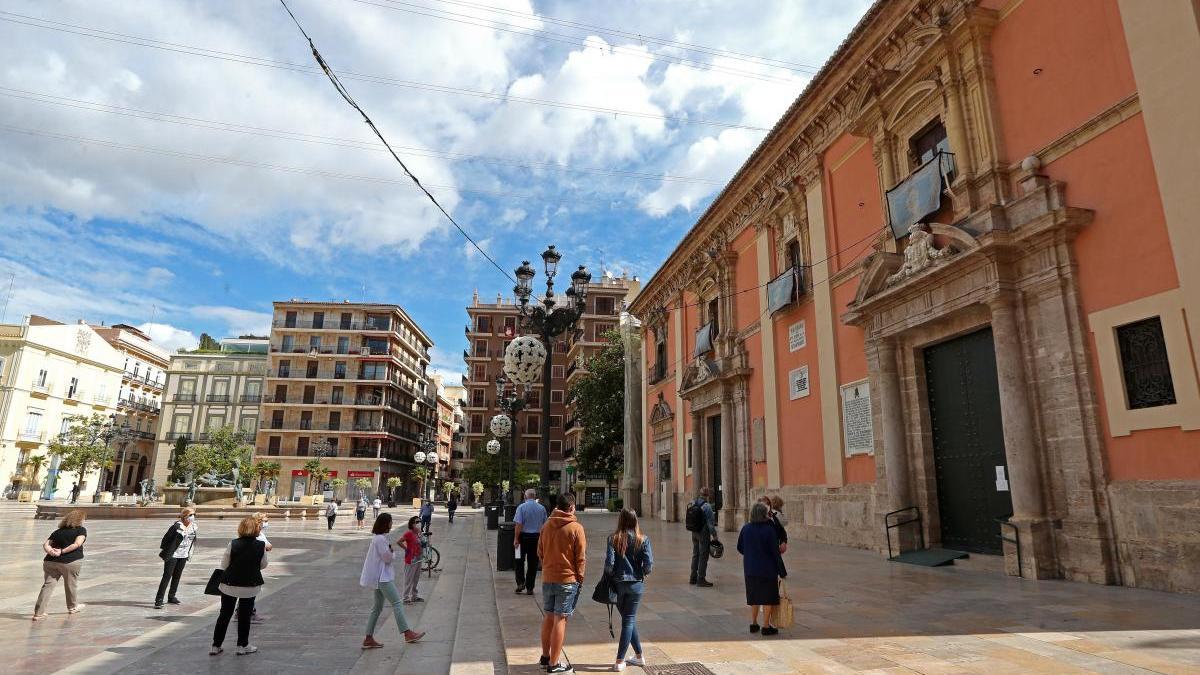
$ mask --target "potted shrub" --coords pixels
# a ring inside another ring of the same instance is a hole
[[[387,503],[389,508],[393,508],[396,506],[395,497],[395,490],[403,484],[403,479],[399,477],[394,476],[387,479],[386,484],[388,488]]]
[[[347,484],[346,480],[342,478],[335,478],[330,482],[334,492],[333,500],[340,504],[340,499],[339,495],[344,497],[344,490]]]
[[[573,485],[573,490],[576,497],[576,509],[583,512],[586,508],[586,482],[582,481],[576,481]]]
[[[484,491],[484,487],[482,482],[478,481],[472,484],[471,489],[474,496],[475,506],[478,507],[479,505],[480,499]]]

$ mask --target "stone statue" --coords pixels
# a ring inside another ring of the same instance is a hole
[[[185,500],[185,504],[195,504],[195,500],[196,492],[198,487],[196,482],[192,481],[189,486],[189,488]]]
[[[139,489],[140,499],[143,503],[149,501],[150,483],[152,482],[148,479],[144,479],[139,482]]]
[[[148,495],[149,499],[153,500],[157,500],[158,496],[158,493],[155,479],[152,478],[147,480],[149,480]]]
[[[904,252],[904,263],[898,271],[887,278],[886,282],[888,286],[894,285],[935,265],[952,254],[954,250],[949,247],[935,248],[933,244],[933,237],[927,224],[920,222],[912,225],[909,229],[909,240]]]

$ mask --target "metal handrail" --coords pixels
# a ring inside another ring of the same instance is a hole
[[[1023,579],[1023,573],[1021,547],[1019,537],[1019,529],[1016,524],[1009,522],[1010,515],[995,519],[1002,529],[998,536],[1002,541],[1014,544],[1016,551],[1018,570],[1018,577]],[[1005,526],[1012,528],[1014,535],[1012,538],[1006,537],[1002,531]]]
[[[922,550],[926,548],[921,514],[918,506],[910,506],[886,513],[884,517],[885,521],[885,534],[889,554],[888,559],[893,560],[898,556],[892,555],[892,547],[890,535],[890,530],[912,523],[918,523],[918,531],[920,539],[920,547]],[[908,519],[898,521],[894,523],[889,522],[889,518],[896,515],[911,511],[916,515]]]

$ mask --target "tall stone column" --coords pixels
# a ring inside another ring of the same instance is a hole
[[[625,508],[634,509],[640,513],[643,509],[642,497],[649,487],[643,485],[643,477],[645,458],[642,445],[643,433],[642,423],[643,417],[642,343],[633,327],[632,318],[623,325],[625,362],[624,366],[625,382],[624,417],[624,469],[621,484],[621,494]]]
[[[721,513],[721,526],[726,531],[734,531],[737,525],[736,511],[738,478],[735,474],[736,470],[735,455],[736,451],[734,430],[736,426],[734,411],[733,394],[727,383],[722,391],[721,404],[721,481],[723,499]]]
[[[899,371],[896,358],[897,352],[894,340],[890,338],[882,338],[875,343],[879,389],[884,464],[888,494],[888,510],[891,511],[913,505],[911,492],[909,467],[906,445],[906,437]]]
[[[693,498],[700,488],[708,486],[711,479],[711,474],[708,467],[710,463],[707,459],[704,450],[704,419],[701,411],[694,409],[691,413],[692,459],[693,494],[685,494],[685,503]],[[678,468],[681,476],[686,474],[687,466],[687,452],[685,439],[685,447],[683,460]]]
[[[1008,476],[1014,514],[1010,521],[1018,527],[1023,561],[1023,574],[1036,578],[1051,578],[1059,575],[1051,527],[1046,515],[1040,468],[1040,446],[1035,432],[1032,410],[1026,385],[1025,362],[1014,299],[1005,293],[990,300],[992,325]],[[1015,548],[1010,560],[1006,544],[1006,560],[1015,563]]]

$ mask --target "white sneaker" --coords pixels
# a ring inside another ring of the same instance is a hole
[[[617,672],[623,672],[626,667],[626,662],[622,661],[616,661],[612,667],[612,671]]]
[[[210,656],[215,656],[223,653],[223,648],[216,646],[211,646],[209,653]]]
[[[625,661],[626,664],[634,666],[638,666],[643,667],[647,665],[644,656],[636,656],[634,657],[628,657]]]
[[[253,645],[248,645],[243,647],[238,647],[236,653],[238,655],[248,655],[256,653],[259,649]]]

